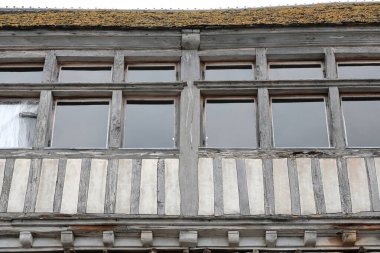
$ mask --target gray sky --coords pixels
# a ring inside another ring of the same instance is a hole
[[[319,3],[327,3],[333,1],[323,0],[269,0],[265,1],[245,0],[219,0],[215,1],[205,0],[165,0],[161,1],[155,0],[105,0],[66,0],[62,1],[54,0],[0,0],[0,7],[6,7],[11,8],[16,7],[20,8],[22,7],[27,8],[31,7],[36,8],[88,8],[93,9],[97,8],[108,9],[204,9],[227,8],[261,7],[262,6],[296,5]],[[352,0],[346,1],[336,1],[339,2],[356,2]]]

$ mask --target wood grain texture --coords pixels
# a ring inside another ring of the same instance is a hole
[[[131,214],[139,214],[140,192],[141,174],[142,164],[142,160],[140,159],[133,159],[132,162],[132,176],[131,195],[131,205],[130,209]]]
[[[268,89],[264,88],[260,88],[259,87],[257,96],[258,104],[258,119],[259,135],[260,145],[261,149],[266,150],[270,149],[272,146],[272,129],[271,125],[272,119],[271,121],[270,105],[270,101]]]
[[[161,159],[158,159],[157,168],[157,214],[160,215],[164,215],[165,213],[165,183],[166,185],[165,178],[165,169],[166,171],[165,164],[165,160]]]
[[[256,80],[268,80],[268,66],[267,62],[266,53],[267,49],[265,48],[257,48],[256,51],[256,59],[255,72]]]
[[[119,91],[112,91],[112,99],[111,104],[110,121],[109,132],[108,147],[111,148],[119,148],[121,147],[122,137],[122,128],[121,123],[123,116],[123,95],[121,90],[117,90]]]
[[[337,66],[335,56],[334,48],[326,48],[324,49],[325,57],[325,68],[326,78],[329,79],[337,79],[338,77],[337,70]]]
[[[0,198],[0,212],[6,212],[8,208],[8,204],[10,191],[12,182],[14,169],[15,159],[11,159],[9,157],[6,161],[4,170],[4,174],[2,188]]]
[[[48,51],[45,57],[45,59],[43,71],[42,83],[52,83],[56,82],[58,75],[58,66],[56,54],[54,50],[49,50],[51,51]]]
[[[113,64],[112,73],[112,80],[115,84],[116,83],[124,82],[125,70],[125,60],[124,62],[125,55],[123,51],[119,50],[118,49],[115,53]]]
[[[366,157],[365,160],[367,172],[367,177],[369,185],[368,184],[370,194],[371,206],[371,211],[380,211],[380,201],[377,175],[376,170],[375,159],[372,157]]]
[[[352,212],[352,208],[351,195],[349,181],[347,169],[347,164],[346,159],[342,158],[338,158],[337,161],[338,174],[339,186],[341,203],[342,207],[342,211],[345,213],[350,213]]]
[[[346,146],[345,139],[344,125],[342,116],[342,112],[340,104],[340,96],[338,87],[331,87],[330,86],[328,95],[329,103],[329,107],[331,116],[332,124],[331,122],[332,128],[333,145],[336,147],[334,148],[342,149]]]
[[[289,184],[290,190],[291,204],[291,208],[292,214],[299,215],[301,214],[300,192],[300,188],[298,174],[298,170],[297,166],[296,159],[292,158],[288,158],[287,160],[288,170]]]
[[[34,212],[36,203],[38,190],[40,182],[41,170],[41,166],[42,160],[40,159],[32,159],[30,169],[29,176],[25,198],[24,207],[24,211],[25,213]]]
[[[35,138],[34,143],[34,147],[39,148],[47,147],[48,145],[50,134],[50,127],[52,112],[51,114],[52,110],[53,99],[52,92],[48,90],[42,90],[40,94],[40,96],[37,115],[36,130]]]
[[[263,171],[264,191],[264,200],[265,214],[270,215],[276,214],[275,213],[275,195],[274,191],[273,168],[273,161],[270,159],[263,159]]]
[[[236,161],[237,181],[239,194],[239,198],[240,214],[243,215],[249,215],[250,213],[250,209],[248,193],[247,178],[246,171],[246,167],[245,160],[243,159],[237,159]]]
[[[61,207],[63,195],[64,182],[65,178],[66,172],[67,159],[60,158],[62,159],[59,159],[58,167],[57,178],[55,189],[54,199],[53,208],[53,212],[58,213],[61,211]]]
[[[321,214],[326,213],[326,206],[325,199],[324,194],[325,196],[323,185],[322,176],[321,172],[319,159],[313,158],[311,158],[311,167],[312,179],[314,195],[315,200],[316,212],[317,214]]]
[[[105,198],[104,209],[104,213],[113,213],[115,212],[116,200],[117,188],[118,174],[118,170],[119,160],[115,159],[111,159],[108,163],[107,176],[106,187]]]
[[[224,195],[223,190],[223,182],[222,163],[222,159],[220,158],[216,158],[214,159],[213,160],[213,167],[214,197],[214,208],[215,216],[219,216],[223,215],[224,211],[224,207],[223,196]]]
[[[77,208],[77,212],[80,213],[85,213],[87,208],[88,189],[90,177],[91,167],[91,159],[87,158],[83,158],[85,159],[82,159],[81,169],[79,187],[78,203]]]

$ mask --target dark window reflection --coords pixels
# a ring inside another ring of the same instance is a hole
[[[248,100],[207,100],[205,107],[205,115],[206,147],[229,148],[257,148],[256,129],[256,107],[253,99]]]
[[[320,64],[271,64],[269,68],[269,79],[274,80],[295,80],[316,79],[323,79],[324,77],[322,68]]]
[[[111,67],[61,67],[61,69],[59,75],[59,81],[62,82],[89,82],[100,83],[111,82],[112,78],[111,77]]]
[[[230,81],[237,80],[253,80],[254,78],[254,72],[252,66],[253,65],[206,65],[205,71],[204,74],[204,79],[210,81],[220,81],[225,80],[227,81],[232,80]]]
[[[13,68],[0,68],[0,83],[38,83],[42,81],[42,77],[43,69],[42,67],[17,67]]]
[[[338,67],[338,74],[339,78],[346,79],[379,79],[380,77],[380,63],[376,63],[360,64],[353,63],[351,64],[339,64]]]
[[[58,102],[55,111],[55,119],[52,144],[52,147],[59,148],[105,148],[107,139],[108,127],[109,102]]]
[[[175,136],[175,110],[174,101],[128,101],[126,105],[125,111],[124,138],[123,147],[130,148],[174,148],[175,144],[174,140]]]
[[[274,142],[276,147],[329,147],[329,142],[326,118],[326,106],[323,99],[296,99],[292,100],[286,99],[272,99],[272,114],[274,137]]]
[[[342,101],[343,112],[348,146],[355,147],[380,147],[380,141],[380,98],[343,98]]]
[[[175,66],[128,66],[126,74],[126,78],[127,82],[174,82],[177,80]]]

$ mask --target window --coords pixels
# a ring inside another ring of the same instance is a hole
[[[38,102],[33,100],[23,100],[21,101],[14,100],[10,101],[0,101],[0,148],[24,148],[32,146],[35,133],[37,113],[38,106]]]
[[[348,63],[338,63],[338,77],[344,79],[379,79],[380,77],[380,62],[374,63],[350,63],[346,62]]]
[[[254,80],[254,76],[253,65],[251,64],[234,64],[228,65],[214,64],[206,64],[204,68],[204,80],[211,81],[224,81],[222,80],[229,81],[250,80]]]
[[[341,101],[344,119],[347,145],[351,147],[380,147],[380,119],[379,115],[380,109],[380,97],[343,97]]]
[[[109,111],[109,101],[61,101],[57,100],[55,108],[55,119],[53,131],[52,145],[51,146],[55,148],[104,148],[107,146],[107,142]]]
[[[65,82],[70,83],[83,82],[106,83],[112,81],[112,66],[98,66],[92,65],[90,66],[61,66],[59,76],[59,82]]]
[[[218,148],[257,148],[256,111],[256,106],[254,98],[242,98],[238,99],[220,98],[216,99],[206,99],[204,105],[204,146]]]
[[[177,71],[175,65],[128,65],[126,73],[126,81],[129,82],[173,82],[177,81]]]
[[[39,83],[42,81],[43,67],[38,65],[32,66],[33,65],[29,65],[21,66],[22,65],[14,66],[11,65],[9,66],[0,67],[0,83]]]
[[[125,108],[124,135],[123,147],[128,148],[175,148],[176,145],[175,140],[176,131],[175,122],[176,122],[175,101],[164,99],[162,100],[127,100]]]
[[[324,98],[272,98],[272,118],[273,124],[274,146],[277,147],[329,147],[329,140],[326,107],[326,103]]]
[[[269,63],[269,79],[274,80],[295,80],[316,79],[323,79],[324,77],[322,68],[322,64],[317,62],[316,63],[304,62],[296,62],[292,63]]]

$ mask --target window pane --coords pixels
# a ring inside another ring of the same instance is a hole
[[[355,147],[380,147],[380,134],[379,136],[380,128],[380,98],[343,98],[342,101],[344,120],[348,146]]]
[[[304,64],[290,65],[283,64],[285,65],[275,64],[271,64],[269,70],[269,78],[272,80],[294,80],[317,79],[323,79],[324,77],[322,69],[320,64]]]
[[[61,68],[59,76],[59,81],[62,82],[89,82],[100,83],[111,82],[111,67],[61,67]]]
[[[58,102],[55,111],[55,120],[53,136],[52,147],[59,148],[105,148],[106,146],[108,127],[108,120],[109,106],[108,102]]]
[[[36,122],[38,103],[34,101],[26,101],[22,102],[8,102],[0,103],[0,148],[18,148],[31,147],[32,145],[35,133]]]
[[[254,78],[254,72],[252,66],[253,65],[210,65],[205,67],[204,79],[209,81],[236,80],[253,80]]]
[[[175,66],[128,66],[126,77],[127,82],[174,82],[177,80]]]
[[[206,147],[231,148],[257,148],[256,129],[256,107],[253,99],[251,100],[207,100],[205,111],[205,120],[206,142]]]
[[[130,148],[174,148],[175,146],[174,142],[175,126],[175,110],[174,101],[128,101],[126,105],[125,114],[125,123],[123,147]]]
[[[42,81],[42,76],[43,68],[41,67],[32,67],[28,68],[28,67],[23,68],[19,67],[21,68],[0,68],[0,83],[38,83]]]
[[[326,106],[323,99],[288,100],[284,99],[272,99],[272,114],[274,137],[274,142],[276,147],[329,147],[329,142],[326,118]]]
[[[348,79],[379,79],[380,77],[380,64],[378,63],[376,64],[339,64],[338,67],[338,74],[339,78]]]

